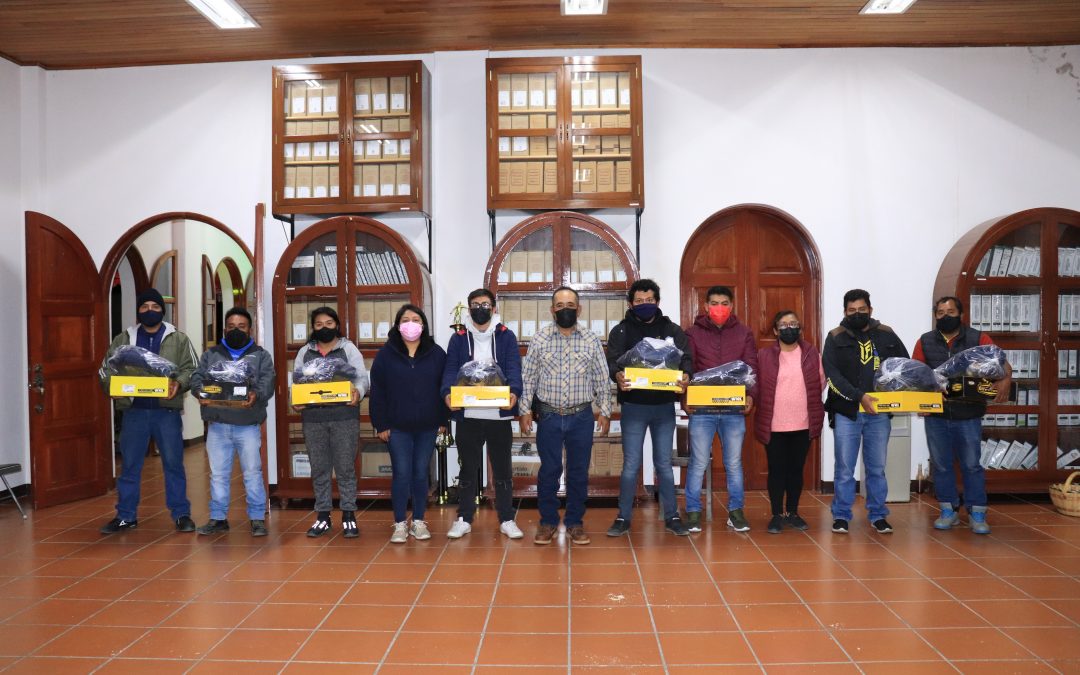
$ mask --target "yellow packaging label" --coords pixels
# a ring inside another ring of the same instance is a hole
[[[923,413],[938,414],[943,412],[943,394],[936,392],[906,392],[869,392],[870,396],[877,399],[874,404],[875,410],[880,413]]]
[[[458,408],[502,408],[510,405],[510,386],[451,386],[451,407]]]
[[[169,390],[169,377],[116,376],[111,376],[110,381],[110,395],[116,397],[138,397],[167,398]]]
[[[687,388],[687,406],[746,406],[746,388],[742,385],[718,386],[692,385]]]
[[[306,384],[293,384],[290,389],[290,401],[292,405],[302,405],[336,403],[348,403],[351,399],[352,383],[347,381],[333,382]]]
[[[640,389],[670,391],[679,391],[678,385],[683,374],[680,370],[666,369],[632,368],[626,368],[624,372],[625,379],[632,389]]]

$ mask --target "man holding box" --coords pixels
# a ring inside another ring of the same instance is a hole
[[[934,523],[934,529],[948,530],[959,523],[959,497],[957,493],[954,464],[960,463],[964,489],[963,497],[969,513],[969,525],[974,534],[990,534],[990,527],[986,521],[987,505],[984,470],[981,464],[982,417],[986,412],[986,402],[945,398],[943,414],[925,416],[925,428],[932,466],[934,489],[942,511]],[[963,304],[957,297],[945,296],[936,301],[934,307],[935,329],[921,335],[914,348],[913,357],[935,369],[953,356],[971,347],[993,344],[988,335],[963,324]],[[993,384],[997,395],[993,402],[1002,403],[1008,400],[1012,370],[1006,362],[1006,377]]]
[[[624,319],[611,330],[608,339],[607,359],[611,378],[619,384],[618,400],[621,406],[621,420],[623,455],[618,515],[607,533],[610,537],[620,536],[629,532],[638,477],[643,461],[644,436],[647,430],[651,435],[654,471],[667,531],[680,536],[690,534],[679,515],[675,492],[672,463],[675,427],[675,402],[685,389],[694,365],[687,337],[680,327],[659,311],[660,289],[652,279],[640,279],[632,284],[627,294],[629,308]],[[617,360],[646,338],[671,339],[682,354],[679,366],[682,373],[678,391],[663,391],[632,388]]]
[[[219,344],[203,353],[191,380],[191,391],[200,402],[202,419],[208,424],[206,447],[211,473],[210,520],[196,530],[199,534],[206,535],[229,531],[230,527],[227,518],[230,499],[230,483],[234,458],[238,456],[243,474],[247,507],[252,537],[259,537],[268,535],[265,523],[267,501],[262,469],[261,440],[261,426],[266,418],[267,401],[274,396],[276,378],[271,354],[254,343],[251,334],[252,317],[243,307],[233,307],[225,313],[223,339]],[[226,364],[234,364],[245,372],[246,382],[233,388],[235,396],[247,399],[237,405],[222,405],[204,397],[204,389],[214,385],[212,374]]]
[[[560,287],[553,292],[550,311],[555,322],[539,330],[531,342],[523,364],[522,395],[519,403],[521,430],[527,434],[531,431],[534,415],[537,422],[537,444],[541,462],[537,485],[540,520],[534,539],[536,545],[550,544],[558,528],[560,518],[557,492],[563,468],[563,446],[566,450],[566,511],[564,520],[570,540],[577,545],[585,545],[591,542],[583,526],[594,425],[592,408],[594,401],[599,410],[597,423],[600,435],[607,435],[611,410],[611,399],[608,367],[600,339],[590,331],[577,325],[579,301],[577,292],[568,287]]]
[[[177,366],[176,378],[170,381],[168,394],[166,398],[114,397],[115,407],[122,412],[119,443],[122,460],[121,474],[117,480],[117,516],[99,530],[103,534],[110,534],[137,527],[137,510],[140,499],[141,474],[150,438],[154,440],[161,457],[166,491],[166,503],[177,530],[181,532],[194,532],[195,526],[186,492],[186,476],[183,464],[183,440],[182,427],[183,393],[187,390],[196,362],[196,356],[189,339],[174,326],[164,321],[164,299],[156,289],[150,288],[138,294],[136,302],[138,323],[114,338],[99,373],[104,390],[109,391],[109,376],[104,365],[116,349],[123,345],[136,345],[166,359]]]

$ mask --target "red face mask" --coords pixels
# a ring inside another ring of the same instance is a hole
[[[731,307],[726,305],[713,305],[709,307],[708,312],[710,318],[716,325],[723,326],[731,315]]]

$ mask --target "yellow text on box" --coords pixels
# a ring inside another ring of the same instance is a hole
[[[670,369],[626,368],[624,372],[625,379],[632,389],[639,389],[669,391],[679,391],[678,385],[683,375],[682,371]]]
[[[875,410],[880,413],[927,413],[934,414],[943,412],[943,395],[938,392],[916,392],[904,391],[902,392],[869,392],[870,396],[877,399],[874,404]]]
[[[746,406],[746,388],[742,385],[718,386],[692,385],[687,388],[687,406]]]
[[[352,383],[348,381],[305,384],[292,384],[290,391],[290,401],[292,405],[303,405],[337,403],[347,403],[351,400],[352,392]]]
[[[163,398],[168,397],[169,387],[169,377],[120,376],[110,376],[110,396],[119,397],[140,397]]]
[[[451,407],[458,408],[502,408],[510,405],[510,386],[451,386]]]

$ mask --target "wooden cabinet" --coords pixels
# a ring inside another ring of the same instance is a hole
[[[487,59],[487,89],[489,209],[523,208],[527,209],[644,208],[641,96],[641,60],[639,56],[617,57],[572,57]]]
[[[429,127],[430,76],[421,61],[406,61],[274,67],[273,76],[273,212],[310,214],[414,211],[429,212]]]
[[[986,471],[988,489],[997,492],[1043,492],[1049,482],[1063,480],[1070,469],[1080,468],[1080,452],[1058,470],[1059,457],[1080,447],[1080,377],[1076,371],[1080,354],[1080,213],[1063,209],[1042,208],[1025,211],[982,224],[961,238],[944,259],[935,288],[935,297],[954,294],[965,303],[965,319],[974,327],[989,333],[995,343],[1007,351],[1018,388],[1017,403],[989,406],[983,421],[984,461],[994,460]],[[1000,452],[1012,447],[1010,461]]]
[[[370,372],[373,358],[386,339],[397,309],[405,302],[428,308],[431,298],[430,277],[409,244],[387,226],[368,217],[345,216],[326,219],[305,229],[285,250],[276,269],[272,287],[275,364],[277,371],[277,483],[275,495],[282,498],[311,497],[312,489],[300,417],[289,404],[289,386],[297,352],[309,340],[311,311],[322,306],[332,307],[339,314],[344,335],[357,344],[365,358],[365,365]],[[360,407],[361,424],[360,453],[357,460],[358,495],[381,497],[390,495],[390,466],[387,446],[374,435],[365,398]]]

